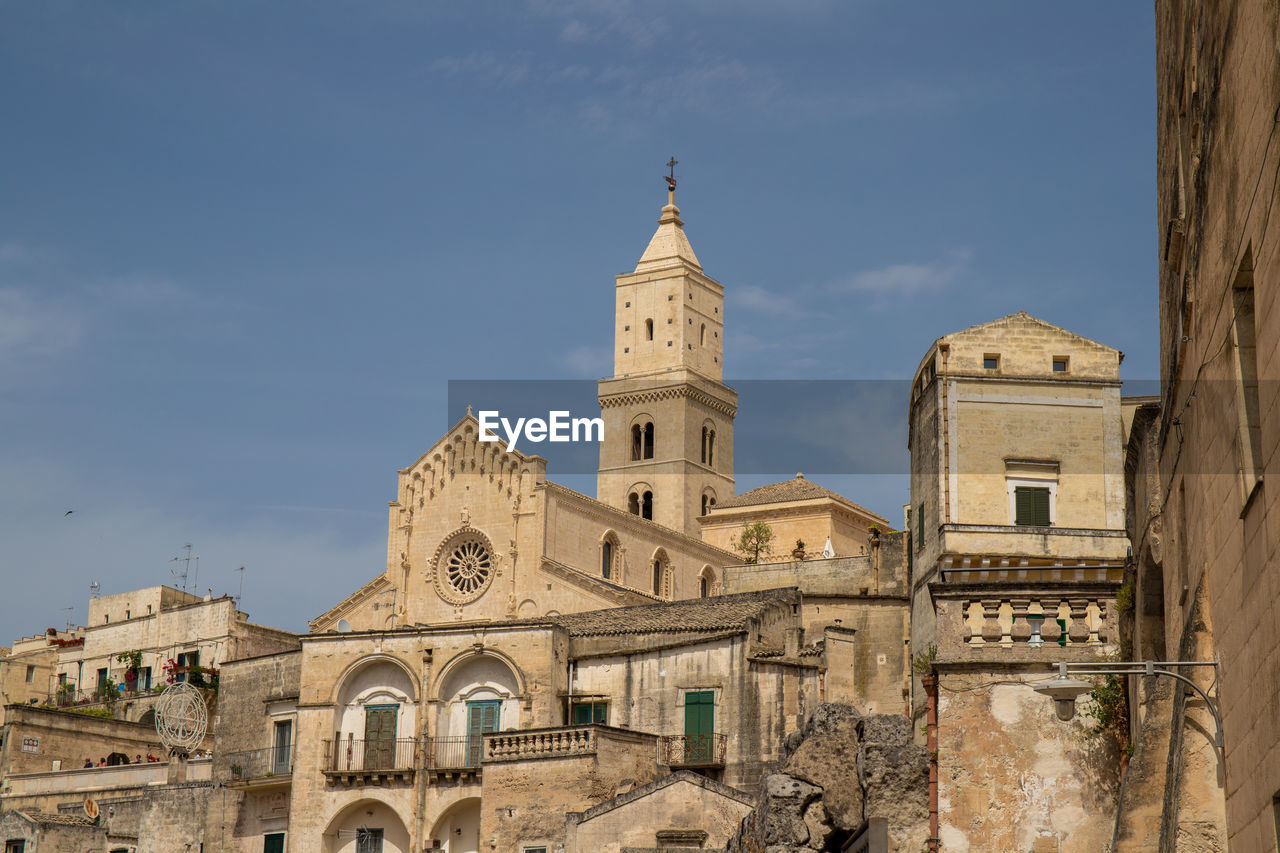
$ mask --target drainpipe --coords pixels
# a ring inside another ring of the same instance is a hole
[[[929,755],[929,831],[928,848],[929,853],[938,853],[940,847],[939,828],[939,813],[938,808],[939,796],[938,783],[939,779],[938,764],[937,715],[938,710],[937,677],[935,673],[921,679],[927,696],[927,733],[926,744]]]

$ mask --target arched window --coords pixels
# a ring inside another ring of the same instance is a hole
[[[602,578],[608,580],[613,578],[615,574],[614,570],[618,560],[619,546],[617,538],[612,531],[606,531],[601,540],[601,562],[600,566]]]
[[[644,519],[653,520],[653,493],[650,491],[644,491],[640,505],[640,514]]]
[[[714,454],[715,430],[708,430],[707,443],[706,464],[710,465],[714,465]]]
[[[700,346],[705,346],[706,327],[705,323],[700,325],[700,337],[699,335]]]
[[[628,511],[634,515],[640,515],[641,510],[640,505],[640,499],[637,492],[631,492],[628,497]]]
[[[643,459],[650,459],[654,458],[655,429],[653,422],[649,422],[644,425],[643,432]]]
[[[631,427],[632,439],[631,457],[632,461],[637,461],[642,458],[643,448],[643,431],[641,425],[636,424]]]
[[[705,516],[707,514],[709,506],[708,503],[708,496],[704,494],[701,500],[701,515]]]
[[[708,565],[703,567],[699,575],[699,595],[704,598],[718,594],[715,571],[711,566]]]
[[[701,462],[705,464],[708,460],[708,437],[709,431],[708,427],[703,426],[701,436]]]
[[[652,341],[654,336],[653,323],[653,319],[645,319],[646,335],[646,340]]]
[[[654,553],[652,563],[652,591],[655,596],[665,598],[670,597],[670,582],[669,559],[665,551],[659,547]]]

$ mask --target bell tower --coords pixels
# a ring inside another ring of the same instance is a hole
[[[698,519],[712,505],[733,495],[733,425],[738,395],[723,383],[724,286],[705,274],[684,231],[675,197],[674,157],[669,163],[668,199],[658,220],[658,227],[633,272],[616,276],[614,375],[599,382],[598,397],[605,425],[596,494],[597,499],[700,539]]]

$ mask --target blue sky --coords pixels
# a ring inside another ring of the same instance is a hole
[[[1146,3],[637,2],[588,0],[452,3],[407,2],[0,3],[0,187],[0,573],[0,642],[84,617],[91,580],[108,593],[171,580],[169,560],[189,541],[201,557],[199,587],[234,593],[244,564],[244,606],[255,620],[295,629],[384,568],[386,512],[398,469],[415,459],[445,428],[448,379],[594,378],[610,372],[613,275],[635,266],[665,197],[662,164],[675,153],[685,228],[707,272],[726,286],[726,375],[732,379],[907,379],[934,337],[1021,309],[1126,351],[1126,380],[1157,376],[1153,11]],[[893,519],[906,499],[899,477],[832,484]]]

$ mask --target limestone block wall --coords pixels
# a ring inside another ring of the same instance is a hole
[[[739,792],[687,771],[680,772],[638,787],[624,795],[583,812],[567,815],[565,853],[618,853],[622,851],[668,849],[681,846],[712,850],[720,850],[737,829],[741,821],[752,809],[752,800]]]
[[[1221,782],[1225,795],[1225,840],[1231,849],[1264,849],[1275,844],[1275,797],[1280,794],[1280,719],[1258,711],[1280,704],[1280,543],[1273,520],[1280,516],[1280,489],[1275,488],[1280,395],[1280,218],[1271,215],[1275,201],[1275,105],[1280,99],[1280,60],[1274,48],[1279,32],[1274,7],[1262,0],[1225,4],[1162,1],[1156,4],[1157,159],[1162,409],[1158,430],[1164,547],[1162,567],[1167,647],[1215,657],[1223,663],[1217,695],[1225,732],[1225,767],[1202,767],[1200,785]],[[1187,809],[1174,827],[1199,838],[1215,824],[1212,794],[1183,797]]]
[[[132,760],[138,754],[162,757],[166,755],[153,726],[77,714],[71,712],[31,706],[10,706],[7,710],[7,730],[0,753],[0,775],[43,772],[51,770],[56,760],[64,770],[82,767],[86,756],[96,763],[113,752],[123,753]]]
[[[938,751],[940,836],[947,851],[1029,850],[1041,839],[1053,839],[1062,853],[1090,853],[1105,849],[1111,839],[1119,781],[1120,755],[1112,740],[1085,736],[1088,720],[1079,714],[1068,724],[1056,719],[1051,701],[1033,691],[1033,685],[1048,678],[1047,667],[1024,670],[973,665],[939,666]]]
[[[56,688],[57,649],[44,637],[38,637],[24,642],[15,643],[14,649],[4,649],[0,655],[0,725],[4,724],[4,706],[10,704],[27,704],[32,698],[43,702]]]
[[[656,738],[651,735],[593,725],[593,747],[590,752],[562,757],[535,754],[522,760],[486,761],[483,772],[481,827],[481,843],[500,850],[519,850],[528,845],[545,844],[549,849],[564,841],[566,814],[588,808],[626,789],[652,781],[658,774]]]
[[[700,592],[699,577],[707,571],[716,586],[720,585],[722,566],[735,560],[733,555],[701,541],[624,512],[612,509],[561,487],[552,487],[547,493],[545,552],[549,558],[602,579],[601,544],[607,537],[616,544],[609,582],[651,595],[653,591],[653,562],[656,556],[665,555],[669,565],[670,577],[661,597],[672,599],[697,598]],[[573,611],[555,598],[549,600],[561,612],[580,611],[589,607],[571,604]],[[603,602],[598,596],[591,607],[604,607],[617,602]],[[538,589],[531,593],[535,599],[548,600]]]

